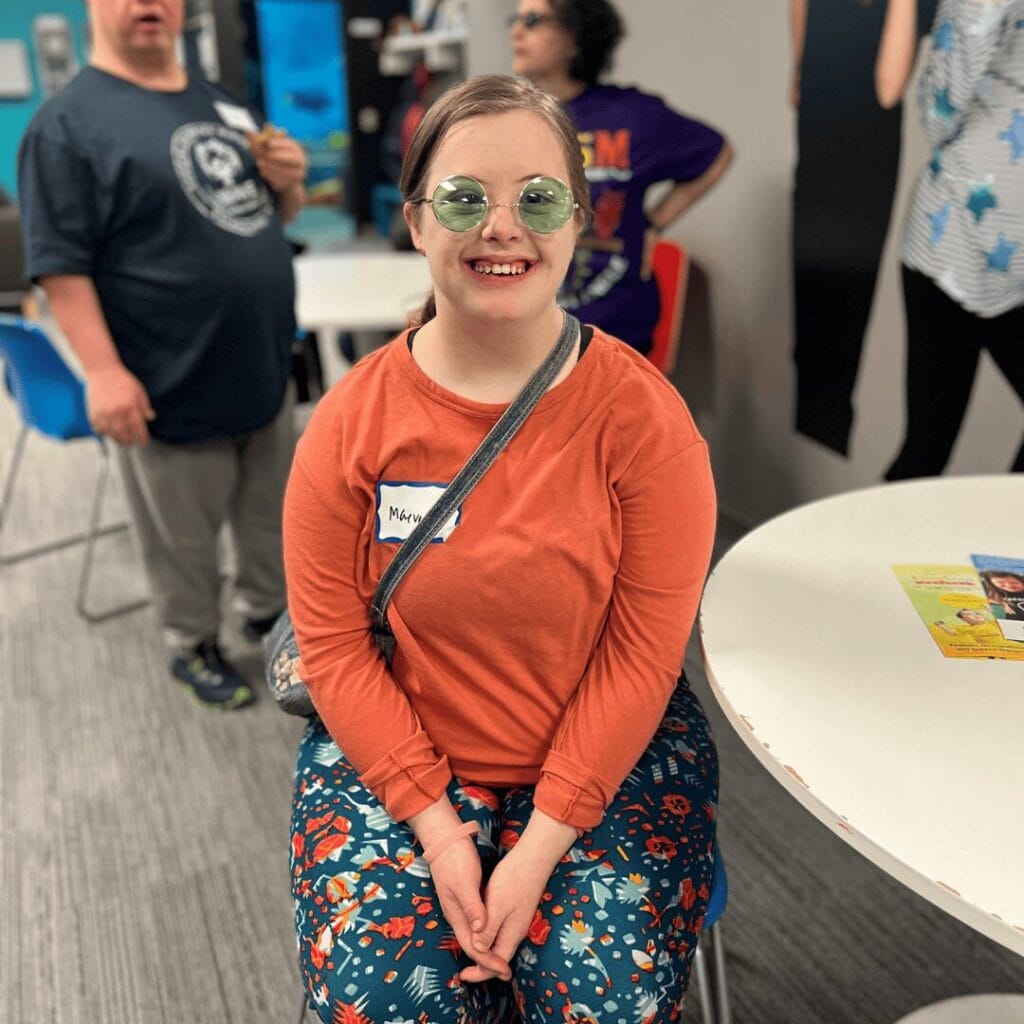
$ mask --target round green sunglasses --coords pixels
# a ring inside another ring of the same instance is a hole
[[[544,176],[533,178],[524,185],[516,203],[507,204],[490,202],[482,183],[467,175],[452,175],[442,180],[435,189],[432,198],[417,201],[431,205],[436,219],[446,229],[456,232],[470,231],[483,222],[490,207],[516,208],[524,226],[533,232],[547,234],[557,231],[565,225],[580,205],[573,200],[569,186],[557,178]]]

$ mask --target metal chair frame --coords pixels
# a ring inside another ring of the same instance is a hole
[[[99,623],[139,609],[149,604],[149,598],[139,598],[102,610],[91,608],[89,601],[89,591],[97,541],[102,537],[127,529],[129,524],[125,521],[101,526],[100,522],[110,471],[109,449],[104,438],[82,432],[75,436],[56,438],[62,441],[92,439],[98,443],[101,458],[88,529],[10,552],[0,551],[0,568],[58,551],[79,544],[85,545],[76,596],[76,610],[81,617],[92,623]],[[19,410],[22,414],[21,425],[0,493],[0,540],[3,540],[3,527],[8,521],[18,475],[30,429],[25,410],[19,405]],[[29,323],[13,317],[3,317],[3,326],[29,329]],[[33,325],[31,329],[41,336],[43,342],[50,344],[40,330]]]
[[[703,1024],[731,1024],[732,1018],[727,984],[724,942],[721,930],[721,919],[726,907],[728,896],[728,881],[724,861],[717,843],[714,850],[715,861],[711,887],[711,893],[702,931],[694,956],[692,967],[700,996]],[[705,955],[705,946],[710,947],[709,952]],[[709,957],[711,961],[710,971],[707,961]]]
[[[731,1024],[732,1018],[727,983],[724,943],[719,921],[704,929],[694,955],[693,968],[700,997],[703,1024]],[[710,946],[709,956],[712,962],[710,972],[704,950],[705,945]]]

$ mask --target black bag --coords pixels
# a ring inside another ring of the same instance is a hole
[[[395,639],[387,619],[387,607],[402,578],[487,471],[521,426],[550,385],[579,341],[580,329],[578,320],[563,311],[563,326],[555,346],[428,512],[401,545],[379,581],[371,603],[371,626],[374,640],[389,667],[395,647]],[[305,684],[297,670],[299,654],[288,610],[279,617],[264,641],[267,683],[272,695],[281,708],[291,714],[308,717],[316,713]]]
[[[293,627],[287,610],[284,610],[263,640],[265,659],[266,680],[272,696],[282,710],[290,714],[307,717],[314,715],[315,711],[304,681],[298,672],[299,654]]]

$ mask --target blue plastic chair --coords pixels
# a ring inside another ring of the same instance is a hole
[[[10,506],[25,445],[30,429],[62,443],[85,438],[97,442],[102,457],[88,530],[7,554],[0,552],[0,567],[82,543],[86,544],[76,602],[77,613],[90,622],[98,622],[144,607],[149,600],[139,599],[102,611],[90,610],[87,601],[96,541],[102,536],[127,528],[127,522],[99,526],[109,472],[109,455],[106,442],[94,432],[87,416],[84,384],[70,369],[56,350],[43,330],[36,324],[15,316],[0,314],[0,357],[3,361],[5,382],[19,409],[21,426],[0,495],[0,536]]]
[[[724,859],[716,843],[714,868],[709,901],[705,916],[702,934],[694,955],[693,966],[701,1001],[703,1024],[731,1024],[731,1013],[728,995],[724,946],[721,932],[720,921],[726,906],[728,894],[728,884]],[[704,950],[705,946],[710,947],[709,955],[712,962],[710,971]]]

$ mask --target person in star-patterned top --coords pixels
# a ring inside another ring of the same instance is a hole
[[[885,475],[888,481],[941,473],[947,464],[965,412],[981,351],[987,350],[1019,396],[1024,400],[1024,201],[1024,0],[940,0],[926,47],[918,95],[923,124],[933,153],[918,177],[903,236],[902,258],[907,327],[907,426],[903,447]],[[898,103],[910,77],[916,52],[917,0],[889,0],[875,72],[878,100],[885,108]],[[1024,442],[1011,470],[1024,471]]]

